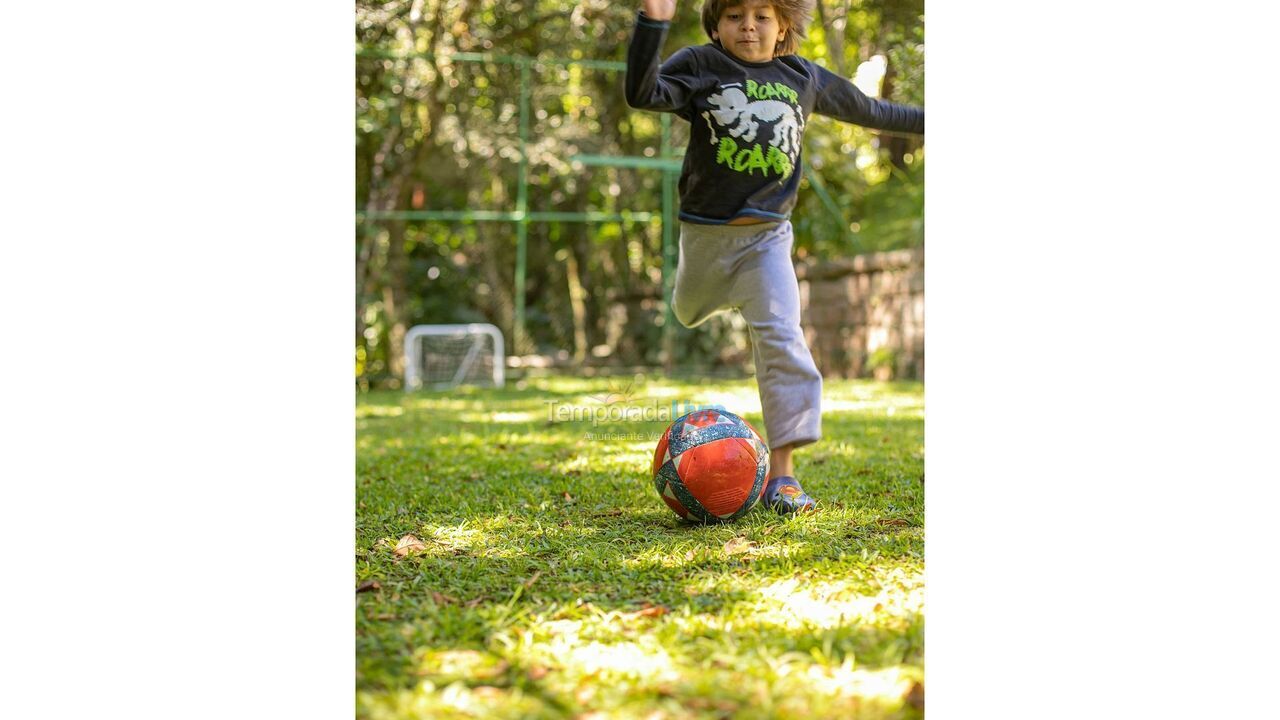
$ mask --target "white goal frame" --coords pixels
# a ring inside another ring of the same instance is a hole
[[[405,368],[404,385],[406,392],[422,388],[422,381],[418,372],[421,359],[419,353],[417,340],[422,337],[436,335],[444,336],[473,335],[475,339],[466,356],[460,364],[451,385],[456,386],[468,373],[481,347],[482,339],[486,336],[492,338],[494,346],[493,381],[496,387],[503,388],[505,381],[505,356],[503,336],[498,327],[488,323],[470,323],[468,324],[431,324],[414,326],[408,330],[404,342]]]

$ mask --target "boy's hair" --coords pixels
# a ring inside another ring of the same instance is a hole
[[[769,0],[783,27],[786,31],[783,40],[777,43],[774,52],[775,57],[795,53],[799,45],[798,39],[806,36],[806,28],[811,19],[815,0]],[[705,0],[701,13],[702,24],[708,36],[715,43],[720,44],[713,35],[717,28],[720,17],[728,8],[743,5],[745,0]]]

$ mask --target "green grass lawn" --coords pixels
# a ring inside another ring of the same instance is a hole
[[[797,478],[820,502],[817,514],[783,519],[760,505],[736,524],[704,526],[685,524],[659,499],[648,472],[657,436],[666,427],[671,406],[720,404],[764,430],[754,381],[675,382],[650,378],[626,386],[617,380],[538,379],[499,391],[469,388],[446,392],[364,394],[358,397],[356,563],[357,715],[366,718],[487,717],[679,718],[688,717],[920,718],[923,694],[923,385],[829,380],[824,389],[824,440],[795,452]],[[394,550],[405,534],[423,542],[400,557]]]

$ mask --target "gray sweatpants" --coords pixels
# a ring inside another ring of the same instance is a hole
[[[684,326],[693,328],[719,312],[737,309],[749,326],[769,448],[813,443],[821,438],[820,406],[822,378],[815,365],[801,329],[799,288],[791,256],[794,239],[790,221],[745,225],[712,225],[680,223],[679,259],[673,301],[673,313]]]

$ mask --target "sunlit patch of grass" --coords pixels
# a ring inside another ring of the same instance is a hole
[[[398,417],[404,414],[405,408],[401,406],[373,405],[358,406],[356,416],[358,420],[373,417],[379,418],[390,417]]]
[[[457,417],[464,422],[514,423],[528,423],[544,418],[546,413],[540,415],[530,411],[515,412],[511,411],[497,412],[471,411],[473,412],[460,412]]]
[[[825,386],[824,441],[796,452],[797,476],[822,504],[820,514],[785,519],[759,508],[732,525],[701,527],[682,523],[659,500],[648,475],[654,443],[631,436],[653,437],[667,421],[550,421],[548,404],[616,400],[618,380],[545,378],[498,390],[466,388],[450,393],[377,393],[361,396],[357,413],[357,584],[376,580],[378,587],[357,595],[357,715],[370,718],[461,717],[570,717],[595,711],[610,717],[917,717],[906,693],[923,678],[923,400],[919,384],[830,381]],[[652,398],[724,405],[764,430],[752,382],[660,382],[649,379],[633,384],[627,404],[642,405]],[[392,549],[404,533],[421,538],[424,548],[399,558]]]
[[[842,581],[803,582],[796,577],[762,586],[757,592],[761,598],[768,601],[767,610],[769,617],[788,627],[831,628],[851,621],[865,626],[876,626],[891,622],[896,626],[905,625],[905,619],[923,612],[923,582],[915,581],[906,586],[890,586],[873,595],[860,593],[850,588],[850,584]]]

